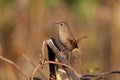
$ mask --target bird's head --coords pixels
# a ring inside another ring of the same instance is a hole
[[[65,22],[59,22],[54,24],[58,27],[67,27],[69,25]]]

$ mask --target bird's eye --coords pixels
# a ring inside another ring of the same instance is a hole
[[[59,24],[62,26],[64,26],[64,23]]]

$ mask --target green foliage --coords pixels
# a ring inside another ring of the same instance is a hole
[[[11,4],[11,2],[12,4],[14,0],[0,0],[0,4],[7,5]]]
[[[48,7],[49,6],[51,8],[56,7],[58,4],[59,0],[45,0],[45,1]]]
[[[77,4],[80,0],[65,0],[66,3],[72,6],[73,5]]]
[[[78,15],[76,16],[79,16],[80,20],[84,22],[88,21],[90,18],[90,16],[92,12],[91,10],[93,9],[94,5],[96,5],[97,1],[98,0],[65,0],[68,5],[72,8],[73,8],[74,12]]]

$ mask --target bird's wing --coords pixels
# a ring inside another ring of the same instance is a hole
[[[73,38],[69,38],[70,43],[75,47],[77,47],[77,43],[75,39]]]

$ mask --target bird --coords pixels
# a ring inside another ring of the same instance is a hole
[[[70,50],[71,51],[76,48],[78,48],[77,42],[70,29],[68,23],[64,22],[58,22],[60,23],[55,23],[58,29],[58,37],[60,42],[63,46],[64,48]]]
[[[70,58],[73,50],[77,48],[78,50],[78,43],[84,38],[86,38],[86,36],[84,35],[80,37],[77,39],[74,37],[69,27],[68,23],[63,21],[64,22],[61,22],[55,23],[55,27],[56,25],[58,29],[58,37],[61,44],[65,49],[63,50],[68,50],[70,54],[69,55],[69,60],[70,62]]]

